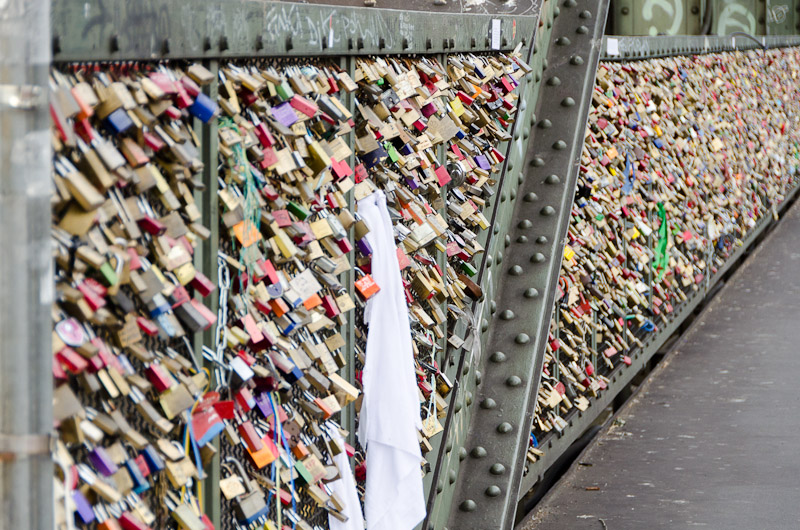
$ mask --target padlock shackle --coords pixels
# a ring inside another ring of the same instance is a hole
[[[238,473],[241,477],[245,488],[247,493],[251,493],[255,492],[250,482],[247,478],[247,476],[242,465],[237,458],[231,456],[227,456],[224,460],[225,463],[232,463],[236,468]]]

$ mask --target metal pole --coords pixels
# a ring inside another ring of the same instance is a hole
[[[0,529],[19,528],[53,530],[53,464],[50,457],[50,434],[53,428],[52,407],[52,368],[50,307],[53,302],[54,292],[50,239],[51,153],[48,108],[48,72],[50,61],[50,0],[0,0]]]

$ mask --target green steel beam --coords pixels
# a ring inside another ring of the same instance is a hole
[[[349,55],[439,53],[492,51],[492,21],[500,20],[500,49],[509,50],[533,34],[538,20],[538,7],[531,7],[525,15],[454,13],[437,13],[432,17],[425,13],[402,10],[312,5],[260,0],[135,0],[90,0],[80,3],[63,1],[53,5],[51,20],[54,62],[275,57],[282,56],[308,57]]]

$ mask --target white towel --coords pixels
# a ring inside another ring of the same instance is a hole
[[[340,478],[328,484],[331,489],[342,501],[345,505],[343,513],[349,520],[342,522],[329,514],[329,530],[364,530],[364,518],[353,474],[347,454],[344,451],[333,457],[333,463],[338,467]],[[344,441],[338,429],[325,427],[327,431],[333,440],[337,440],[344,447]]]
[[[367,450],[366,464],[367,472],[365,507],[368,530],[411,530],[425,517],[426,511],[420,463],[422,459],[416,431],[422,427],[407,305],[405,300],[392,225],[383,191],[377,191],[358,202],[358,213],[368,224],[370,231],[366,237],[373,250],[371,275],[380,288],[379,292],[368,300],[364,320],[369,326],[365,364],[362,377],[364,397],[359,420],[359,440]]]

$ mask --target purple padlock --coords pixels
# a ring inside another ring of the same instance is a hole
[[[369,256],[373,253],[371,246],[366,238],[361,238],[356,242],[356,246],[359,252],[365,257]]]
[[[268,394],[264,392],[255,397],[256,406],[262,415],[265,419],[270,417],[273,413]]]
[[[118,467],[109,456],[104,447],[100,446],[93,449],[88,455],[89,461],[96,470],[104,476],[109,477],[118,471]]]
[[[78,490],[73,490],[72,495],[76,512],[82,523],[87,525],[95,520],[95,515],[93,511],[92,506],[83,494]]]

